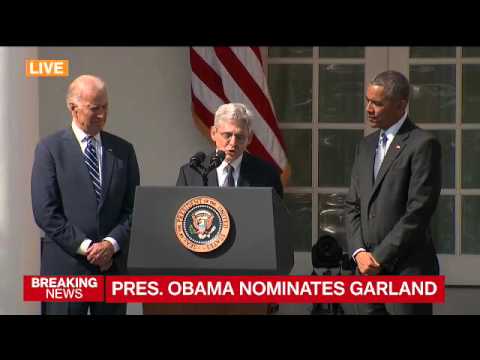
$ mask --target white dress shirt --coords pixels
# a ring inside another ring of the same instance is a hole
[[[224,160],[220,165],[220,166],[216,168],[219,186],[223,187],[225,182],[228,175],[228,171],[227,166],[229,163]],[[238,178],[239,180],[241,162],[243,158],[243,154],[229,164],[234,168],[234,170],[233,175],[236,188],[238,185]]]

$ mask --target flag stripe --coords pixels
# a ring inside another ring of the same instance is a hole
[[[222,47],[215,50],[216,54],[232,77],[233,77],[239,86],[252,101],[263,119],[268,123],[272,130],[279,139],[281,139],[280,130],[275,125],[275,116],[270,107],[265,95],[250,74],[245,68],[232,51],[231,49]]]
[[[261,65],[263,66],[263,63],[260,50],[258,47],[250,47],[252,51],[253,51]]]
[[[270,125],[265,121],[257,121],[253,123],[252,128],[258,139],[265,149],[268,149],[269,156],[264,156],[264,152],[257,153],[258,156],[268,161],[273,158],[275,164],[283,170],[287,165],[287,160],[284,148],[273,131],[271,129]],[[224,81],[224,87],[228,90],[227,97],[230,98],[235,98],[242,99],[245,104],[253,111],[258,119],[263,120],[263,116],[259,114],[254,104],[254,99],[252,99],[244,93],[242,87],[238,86],[233,78],[231,78],[230,74],[226,69],[223,77]],[[251,145],[249,149],[254,153]]]
[[[243,92],[242,88],[238,86],[234,79],[231,77],[229,72],[224,69],[222,78],[227,94],[227,99],[235,99],[245,104],[254,114],[259,121],[254,121],[251,126],[255,134],[264,147],[266,148],[279,167],[283,169],[286,165],[286,156],[283,148],[267,122],[263,121],[261,114],[259,114],[254,104],[248,96]],[[267,160],[269,159],[265,158],[263,159]],[[259,154],[260,158],[261,154]]]
[[[250,52],[240,47],[232,47],[231,49],[235,54],[238,59],[252,76],[260,88],[265,94],[268,102],[271,109],[274,114],[274,124],[276,124],[277,118],[275,113],[268,86],[267,80],[264,74],[264,70],[262,61],[252,56]],[[259,48],[255,48],[259,54]],[[249,50],[254,51],[251,47]]]
[[[205,121],[207,126],[210,127],[213,125],[214,121],[214,113],[213,115],[193,93],[192,95],[192,101],[194,110],[201,119]]]
[[[270,162],[282,170],[288,171],[288,163],[285,150],[285,144],[279,127],[270,95],[264,71],[260,49],[256,47],[191,47],[190,52],[190,59],[192,74],[191,94],[192,98],[192,109],[194,117],[199,124],[203,133],[214,123],[214,115],[219,106],[224,103],[237,102],[244,103],[252,112],[254,116],[252,123],[253,139],[248,148],[249,152]]]
[[[220,77],[212,68],[195,50],[191,49],[190,52],[191,60],[191,64],[192,70],[203,83],[221,99],[224,101],[227,101],[222,85],[222,81]]]
[[[193,47],[194,51],[196,52],[198,56],[202,58],[204,62],[210,66],[213,71],[217,73],[218,76],[220,76],[219,70],[219,61],[215,53],[213,52],[211,47]]]
[[[241,47],[232,47],[231,49],[235,56],[238,60],[245,68],[251,76],[253,81],[258,85],[262,92],[265,92],[268,88],[262,65],[254,55],[250,48],[246,49]]]
[[[196,75],[192,73],[192,90],[195,95],[198,99],[202,99],[203,104],[214,114],[217,108],[226,102],[220,98],[203,83]]]

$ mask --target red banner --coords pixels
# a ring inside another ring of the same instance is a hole
[[[67,302],[96,302],[105,301],[113,303],[126,303],[130,302],[141,303],[443,303],[445,299],[445,276],[439,276],[109,276],[105,277],[101,276],[24,276],[24,301]]]
[[[443,303],[445,299],[445,276],[111,276],[106,279],[105,298],[107,302],[124,303],[132,302],[141,303]]]
[[[62,302],[100,302],[104,301],[104,276],[24,276],[24,301]]]

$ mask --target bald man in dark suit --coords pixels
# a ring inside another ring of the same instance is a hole
[[[41,275],[112,275],[125,274],[135,190],[140,181],[138,164],[133,146],[128,142],[103,130],[107,119],[108,105],[106,85],[100,78],[89,75],[83,75],[74,80],[70,85],[67,96],[67,104],[72,116],[71,125],[41,140],[36,148],[31,181],[32,203],[35,220],[44,233],[42,240]],[[85,315],[89,310],[91,314],[126,314],[126,304],[60,302],[43,304],[44,314],[70,314]]]

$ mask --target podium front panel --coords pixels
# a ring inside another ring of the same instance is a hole
[[[156,275],[254,275],[277,274],[281,272],[278,253],[280,234],[275,233],[274,209],[272,188],[239,187],[235,188],[201,187],[168,187],[142,186],[137,188],[128,263],[129,273],[133,274]],[[198,196],[208,196],[220,201],[229,213],[231,226],[228,238],[218,249],[207,253],[196,253],[183,246],[175,235],[175,215],[184,202]]]

